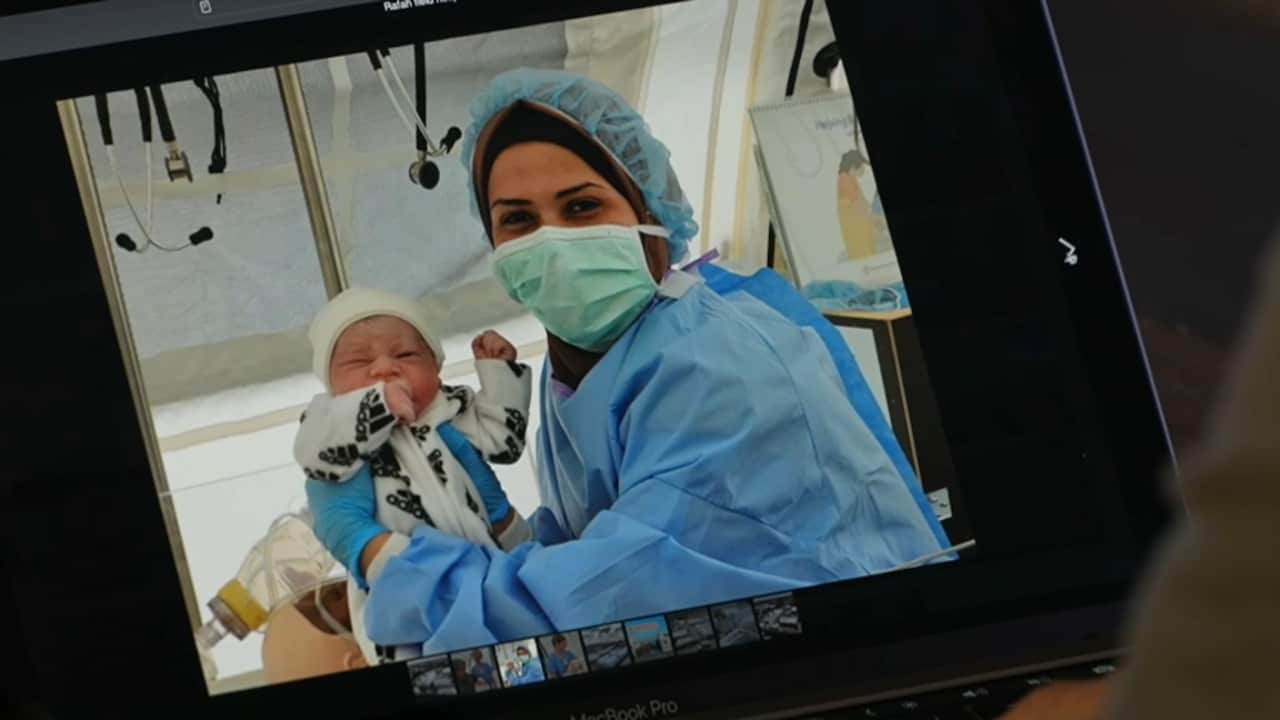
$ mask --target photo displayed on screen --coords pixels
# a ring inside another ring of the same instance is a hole
[[[969,557],[976,541],[941,431],[912,325],[909,279],[901,276],[873,174],[874,157],[838,68],[821,77],[805,64],[790,101],[783,95],[801,1],[696,1],[307,60],[63,100],[80,122],[67,136],[105,277],[122,299],[122,333],[158,468],[157,488],[211,694],[397,662],[418,663],[411,683],[418,694],[479,693],[800,633],[794,591]],[[835,37],[819,2],[806,41],[815,52]]]
[[[517,642],[500,644],[495,650],[497,661],[502,671],[502,680],[504,687],[513,687],[538,683],[547,679],[540,659],[538,646],[534,638]]]
[[[587,673],[586,656],[579,633],[567,632],[545,636],[539,639],[539,646],[541,650],[548,678],[558,679]]]
[[[755,599],[755,610],[762,639],[767,640],[782,636],[801,634],[802,630],[798,609],[793,595],[789,593]]]
[[[698,609],[670,614],[668,618],[675,652],[679,654],[692,654],[716,649],[717,645],[710,615],[706,607]]]
[[[434,696],[453,696],[458,694],[455,683],[452,664],[447,656],[444,655],[409,661],[408,666],[411,687],[414,694],[421,697]]]
[[[491,648],[476,648],[471,650],[452,654],[449,658],[458,694],[471,694],[482,693],[498,689],[500,685],[498,667]]]
[[[750,601],[739,601],[710,608],[720,647],[728,647],[746,644],[760,640],[760,634],[757,626],[755,613]]]
[[[628,621],[625,625],[631,649],[632,655],[637,662],[645,662],[670,657],[674,651],[669,630],[665,618],[661,616],[656,616],[636,620]]]
[[[588,665],[592,671],[606,670],[626,666],[632,664],[632,657],[627,642],[625,630],[621,623],[613,623],[603,626],[582,630],[582,637]]]

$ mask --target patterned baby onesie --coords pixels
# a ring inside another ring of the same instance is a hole
[[[377,500],[377,521],[392,532],[407,535],[424,524],[471,541],[495,547],[503,543],[494,538],[488,512],[475,485],[436,429],[448,421],[491,463],[514,464],[523,454],[532,389],[532,371],[527,365],[499,360],[484,359],[475,361],[481,388],[478,393],[467,387],[442,385],[436,398],[416,421],[402,424],[389,412],[383,383],[342,395],[318,394],[304,412],[294,446],[294,456],[308,478],[328,482],[347,482],[367,464],[372,472]],[[362,627],[366,593],[350,582],[348,590],[354,624]],[[384,649],[374,649],[358,626],[356,635],[370,663],[388,659]],[[501,540],[517,543],[529,533],[507,530]],[[396,649],[395,660],[414,656],[412,650]],[[516,523],[524,525],[517,512]]]

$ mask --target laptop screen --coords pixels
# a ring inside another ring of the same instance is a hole
[[[676,716],[700,711],[694,678],[768,671],[783,677],[800,662],[1010,617],[1115,600],[1159,522],[1152,487],[1166,444],[1044,14],[936,3],[913,17],[865,2],[533,3],[504,15],[469,0],[268,3],[204,0],[153,8],[126,2],[87,3],[0,19],[7,65],[28,101],[8,110],[43,128],[28,148],[46,164],[18,203],[39,209],[21,232],[52,270],[10,292],[43,311],[18,323],[39,344],[61,337],[94,367],[58,385],[48,423],[67,426],[20,467],[13,537],[34,522],[62,528],[44,541],[66,554],[98,549],[76,565],[92,583],[125,572],[109,606],[149,608],[113,634],[152,648],[137,677],[156,676],[192,707],[251,709],[271,699],[369,714],[420,708],[466,717],[485,708],[543,707],[547,717]],[[19,612],[52,612],[32,588],[15,591]],[[14,586],[42,570],[12,552]],[[81,332],[54,332],[73,297]],[[27,640],[32,658],[60,657],[48,640]],[[76,386],[85,406],[60,405]]]

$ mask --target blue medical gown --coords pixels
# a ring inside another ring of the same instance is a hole
[[[546,656],[545,661],[548,672],[552,678],[560,678],[568,676],[570,666],[577,658],[575,654],[570,651],[566,650],[563,657],[553,653]]]
[[[752,295],[800,326],[811,328],[819,334],[831,355],[854,409],[887,454],[927,519],[935,536],[944,548],[952,545],[941,523],[936,517],[921,484],[871,390],[852,352],[840,333],[815,305],[772,269],[762,269],[749,276],[737,274],[708,263],[698,270],[709,286],[721,295],[730,296],[736,293],[746,293]],[[954,553],[943,559],[955,559]]]
[[[524,667],[523,672],[516,674],[511,674],[508,678],[508,685],[514,687],[542,682],[546,679],[541,666],[536,660],[532,660]]]
[[[746,292],[721,296],[700,282],[678,298],[660,296],[590,372],[571,396],[559,392],[544,366],[540,430],[536,444],[542,506],[529,518],[536,540],[505,553],[422,527],[375,581],[366,612],[368,635],[381,646],[422,642],[428,654],[851,578],[883,571],[941,549],[934,532],[883,448],[853,409],[831,358],[817,332],[797,325]]]

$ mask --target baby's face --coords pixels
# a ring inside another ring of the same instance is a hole
[[[412,395],[415,414],[420,416],[435,398],[440,388],[439,369],[435,356],[412,325],[394,316],[375,316],[354,324],[344,331],[335,345],[329,368],[330,383],[333,395],[340,395],[373,386],[379,382],[389,383],[399,381],[407,385]]]

